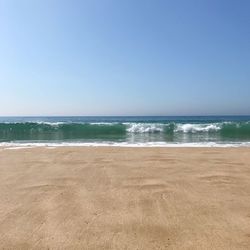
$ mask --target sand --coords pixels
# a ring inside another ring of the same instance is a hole
[[[65,147],[49,149],[50,148],[38,148],[11,150],[0,148],[0,249],[136,249],[250,249],[250,148],[144,148],[92,147]]]

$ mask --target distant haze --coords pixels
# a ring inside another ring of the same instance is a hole
[[[15,115],[211,115],[250,114],[250,0],[189,0],[135,0],[118,1],[114,0],[60,0],[0,0],[0,116]]]

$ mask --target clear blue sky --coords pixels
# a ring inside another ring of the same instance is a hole
[[[250,0],[92,0],[15,0],[0,0],[0,115],[196,115],[219,114],[250,114]]]

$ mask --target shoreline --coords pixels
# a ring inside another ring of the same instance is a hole
[[[66,147],[106,147],[129,148],[250,148],[250,142],[246,141],[247,142],[235,142],[221,143],[211,142],[189,143],[173,143],[157,142],[141,143],[137,143],[117,142],[119,143],[111,142],[76,142],[78,143],[72,142],[62,142],[58,143],[52,142],[31,142],[33,143],[25,142],[4,142],[0,143],[0,148],[30,148],[45,147],[49,148],[51,147],[55,148]]]

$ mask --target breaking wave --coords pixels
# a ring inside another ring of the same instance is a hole
[[[108,141],[112,141],[116,140],[125,141],[131,135],[156,136],[153,138],[162,141],[166,140],[166,136],[172,136],[173,140],[178,137],[178,140],[187,135],[194,136],[203,141],[205,134],[209,141],[212,137],[216,141],[229,139],[240,140],[250,140],[250,122],[246,122],[228,122],[206,123],[177,123],[173,122],[165,123],[148,123],[126,122],[122,123],[114,122],[87,123],[53,122],[4,122],[0,123],[0,142],[21,141],[41,141],[45,140],[50,141],[57,140],[55,141],[92,139]]]
[[[178,124],[175,129],[176,132],[191,133],[208,132],[215,132],[221,130],[223,124]]]

